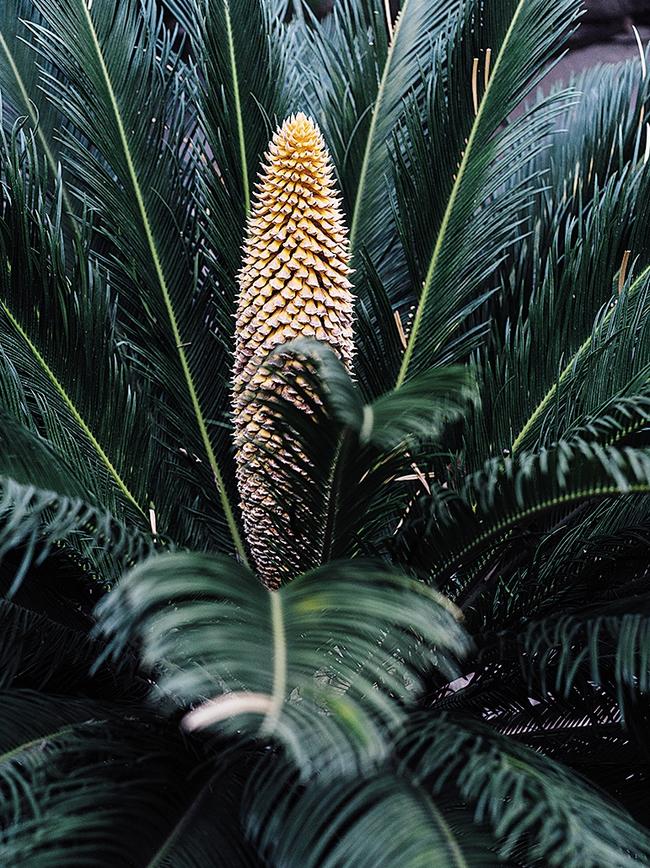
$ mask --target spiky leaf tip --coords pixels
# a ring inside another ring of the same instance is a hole
[[[283,461],[282,443],[259,396],[269,390],[287,394],[281,377],[262,364],[278,346],[301,336],[328,342],[349,369],[353,354],[353,300],[351,291],[347,233],[334,181],[332,164],[320,130],[311,119],[300,113],[287,119],[272,139],[256,189],[248,222],[243,264],[239,276],[233,399],[237,456],[237,473],[245,532],[261,578],[269,586],[278,586],[284,573],[291,571],[290,557],[279,563],[268,550],[269,535],[277,532],[278,519],[284,505],[277,503],[272,490],[273,463]]]

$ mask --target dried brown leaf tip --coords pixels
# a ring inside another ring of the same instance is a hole
[[[278,504],[271,486],[273,471],[273,454],[283,446],[257,396],[273,388],[276,377],[261,365],[275,348],[297,337],[310,337],[329,343],[349,368],[353,353],[353,301],[351,292],[347,234],[333,177],[332,165],[321,133],[315,123],[301,113],[287,119],[273,137],[256,189],[248,224],[243,263],[239,278],[234,375],[234,402],[237,472],[245,531],[261,577],[270,587],[280,584],[280,570],[291,570],[291,564],[279,565],[268,551],[269,534],[277,533]],[[278,391],[283,380],[277,375]]]

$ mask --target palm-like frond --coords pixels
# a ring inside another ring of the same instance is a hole
[[[51,177],[55,179],[61,156],[59,131],[63,124],[63,117],[46,98],[40,86],[41,71],[31,44],[31,35],[25,23],[36,15],[31,0],[7,0],[0,11],[0,91],[2,95],[2,127],[7,135],[17,121],[23,120],[37,139],[39,148],[46,160]],[[72,218],[74,205],[70,191],[64,186],[61,192],[66,217]],[[74,223],[71,218],[67,226],[74,236],[75,230]]]
[[[647,174],[644,170],[644,119],[649,80],[641,80],[639,63],[593,71],[576,80],[577,102],[559,122],[561,129],[553,137],[553,147],[542,153],[537,162],[547,189],[533,201],[522,226],[531,234],[516,246],[503,264],[503,293],[491,309],[496,340],[487,353],[481,377],[482,408],[468,427],[468,460],[510,447],[525,448],[552,418],[556,424],[546,428],[551,437],[563,436],[562,419],[554,418],[556,409],[570,407],[572,400],[561,402],[562,392],[579,372],[581,381],[606,399],[616,396],[610,379],[618,376],[621,387],[630,371],[629,357],[625,362],[624,343],[643,348],[642,334],[629,332],[613,341],[620,352],[607,356],[604,334],[613,335],[605,326],[621,314],[607,307],[617,302],[621,288],[629,306],[632,296],[641,302],[646,280],[647,251],[645,239]],[[597,352],[611,372],[600,386],[600,374],[586,364],[595,324],[602,337]],[[584,408],[579,398],[574,408]]]
[[[244,866],[260,864],[244,840],[238,816],[242,785],[233,756],[228,759],[227,745],[222,760],[206,767],[205,746],[181,737],[174,723],[152,713],[142,703],[148,686],[128,653],[115,663],[92,667],[102,648],[83,631],[56,622],[30,609],[0,600],[0,624],[3,636],[0,681],[0,786],[2,790],[0,859],[6,864],[35,863],[52,866],[74,862],[108,867],[117,861],[153,865],[219,865],[224,857]],[[46,822],[52,832],[45,838],[37,832]],[[249,761],[243,753],[236,754],[240,767]],[[219,817],[218,832],[213,820]]]
[[[323,132],[336,167],[349,225],[355,206],[356,196],[382,73],[387,62],[389,45],[385,12],[380,0],[364,3],[354,0],[346,0],[333,8],[333,13],[321,22],[312,21],[307,14],[298,22],[296,40],[301,46],[298,62],[301,78],[301,96]]]
[[[649,624],[647,614],[633,610],[648,605],[643,596],[627,600],[621,614],[616,614],[616,605],[598,612],[559,616],[532,623],[514,640],[520,656],[522,669],[541,681],[541,689],[569,695],[580,673],[587,673],[591,682],[596,685],[615,684],[619,707],[624,719],[626,702],[625,695],[631,692],[645,694],[649,692],[650,676],[649,644],[647,636]]]
[[[288,75],[279,22],[267,0],[244,0],[238,3],[227,0],[199,0],[201,32],[196,46],[203,77],[201,120],[206,147],[200,163],[201,183],[208,213],[219,218],[206,220],[205,231],[219,265],[221,292],[233,304],[235,277],[241,265],[240,250],[254,185],[268,143],[279,122],[287,114],[289,95],[282,86]]]
[[[87,557],[102,581],[113,581],[128,566],[143,560],[161,546],[156,539],[116,519],[104,510],[91,505],[77,497],[71,497],[21,484],[9,477],[0,476],[0,558],[13,551],[19,551],[20,559],[10,590],[10,595],[18,588],[31,562],[42,563],[54,548],[67,543],[81,555]]]
[[[2,802],[3,839],[0,845],[0,855],[6,864],[37,863],[49,866],[75,862],[105,866],[128,860],[137,864],[220,865],[219,852],[226,852],[241,865],[259,865],[242,840],[237,817],[237,783],[218,771],[200,780],[190,777],[199,763],[175,732],[155,719],[123,720],[119,715],[128,709],[115,708],[110,718],[102,720],[102,705],[85,708],[66,699],[50,701],[14,695],[11,702],[3,701],[3,726],[18,734],[17,720],[31,718],[34,737],[25,736],[0,756],[0,785],[13,794]],[[52,831],[47,840],[35,833],[45,822]],[[201,834],[209,823],[208,842]],[[23,792],[31,793],[28,801],[20,797]],[[42,752],[46,752],[47,764],[42,764]]]
[[[485,285],[512,237],[521,208],[532,194],[530,185],[511,188],[507,181],[518,173],[534,173],[533,159],[550,131],[563,101],[556,99],[541,104],[501,129],[511,112],[537,82],[550,58],[576,17],[574,2],[556,3],[550,15],[534,2],[513,2],[484,7],[475,3],[458,22],[448,44],[441,42],[437,49],[438,72],[428,92],[424,128],[418,111],[406,122],[397,186],[397,205],[402,239],[410,266],[411,286],[419,296],[397,384],[439,360],[468,352],[465,343],[453,350],[449,343],[483,295]],[[420,215],[430,214],[433,206],[433,219],[421,220]],[[479,66],[483,71],[482,81],[478,76]]]
[[[117,347],[114,304],[97,270],[84,261],[81,244],[71,254],[71,264],[67,265],[61,223],[61,186],[58,182],[58,197],[48,205],[47,182],[41,185],[39,159],[33,143],[19,135],[3,142],[1,167],[4,193],[0,224],[1,269],[0,274],[0,326],[2,330],[4,359],[1,370],[3,405],[27,424],[42,432],[59,452],[92,469],[79,480],[87,495],[99,499],[108,509],[121,509],[132,519],[144,518],[151,444],[142,421],[145,394],[135,397],[134,377]],[[113,418],[105,417],[109,407]]]
[[[277,864],[316,866],[375,866],[380,864],[409,866],[435,865],[465,868],[501,864],[489,835],[471,821],[469,814],[443,800],[433,799],[426,790],[405,776],[398,777],[385,770],[360,781],[343,781],[328,785],[296,783],[295,769],[288,765],[263,769],[254,791],[250,793],[248,832],[260,852]],[[276,806],[272,814],[267,811],[270,804]]]
[[[395,128],[404,114],[406,101],[422,101],[427,76],[431,71],[434,48],[455,16],[460,4],[449,0],[408,0],[403,4],[392,34],[371,113],[368,133],[362,143],[363,155],[358,178],[350,224],[350,241],[353,254],[363,248],[382,275],[387,268],[395,268],[388,263],[395,258],[396,231],[393,223],[383,206],[392,179],[386,177],[392,139]]]
[[[387,736],[404,717],[400,705],[417,695],[419,674],[432,663],[451,674],[467,648],[466,638],[453,610],[441,596],[409,578],[376,566],[339,562],[296,578],[280,591],[267,591],[251,572],[224,558],[177,554],[152,560],[133,571],[100,606],[101,630],[108,636],[110,653],[117,659],[132,639],[142,642],[144,663],[160,671],[157,688],[185,706],[196,706],[185,719],[185,727],[194,730],[217,724],[230,731],[280,740],[289,750],[304,772],[341,773],[385,754]],[[360,608],[369,616],[362,620],[356,616]]]
[[[644,829],[585,783],[549,759],[503,738],[484,724],[452,721],[448,718],[436,717],[428,721],[424,718],[415,720],[401,747],[407,765],[420,783],[435,794],[449,787],[474,807],[476,819],[487,822],[501,842],[500,853],[506,857],[515,854],[521,846],[530,861],[539,860],[548,865],[596,866],[604,864],[631,866],[650,858],[650,837]]]
[[[138,357],[163,402],[167,453],[166,471],[187,491],[186,475],[191,472],[202,495],[187,493],[184,533],[201,537],[190,509],[197,509],[212,516],[212,534],[244,553],[227,488],[227,448],[215,435],[214,414],[223,413],[225,348],[211,328],[215,315],[200,281],[206,258],[196,246],[196,213],[192,185],[192,127],[196,125],[187,106],[195,87],[158,19],[153,2],[141,10],[134,2],[89,7],[81,0],[63,3],[37,0],[45,24],[31,24],[38,49],[63,78],[46,77],[49,96],[76,127],[66,138],[69,165],[113,250],[108,264],[129,299],[123,325]],[[151,496],[163,520],[174,511],[162,492],[154,491]],[[150,122],[143,125],[135,95],[146,89]],[[194,460],[189,467],[178,451],[179,443]]]
[[[491,459],[480,472],[467,478],[460,492],[446,491],[436,484],[430,497],[423,497],[418,520],[414,515],[405,531],[403,543],[410,552],[408,556],[418,563],[436,564],[433,574],[440,582],[443,577],[458,582],[461,564],[471,577],[471,564],[489,549],[493,558],[500,549],[501,555],[490,565],[495,575],[500,568],[501,556],[508,558],[508,549],[515,543],[511,556],[518,560],[516,545],[527,526],[532,526],[536,535],[541,533],[543,516],[556,511],[549,528],[550,533],[565,512],[588,498],[594,499],[647,491],[650,483],[648,450],[605,446],[577,437],[570,441],[561,441],[552,448],[511,458]]]

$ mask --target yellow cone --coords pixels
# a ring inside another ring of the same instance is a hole
[[[233,396],[238,479],[244,525],[249,545],[263,582],[275,588],[292,569],[290,556],[279,562],[269,553],[267,542],[270,534],[277,533],[277,515],[287,506],[276,502],[272,488],[273,459],[268,456],[271,442],[275,451],[281,444],[268,417],[256,399],[262,389],[273,389],[273,376],[259,366],[276,347],[298,337],[312,337],[328,343],[349,368],[353,356],[352,302],[347,234],[334,183],[331,162],[320,131],[303,113],[287,119],[273,137],[253,200],[239,280]]]

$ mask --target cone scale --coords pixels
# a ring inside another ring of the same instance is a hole
[[[277,533],[276,513],[286,507],[274,497],[272,453],[283,446],[257,396],[264,390],[282,390],[282,379],[262,366],[273,349],[300,336],[325,341],[350,368],[353,354],[353,300],[351,292],[347,233],[333,178],[333,168],[322,136],[316,125],[302,113],[288,118],[274,136],[258,181],[247,226],[243,263],[239,276],[233,394],[237,474],[245,532],[260,578],[269,587],[277,587],[291,570],[290,558],[280,562],[269,550],[270,535]]]

